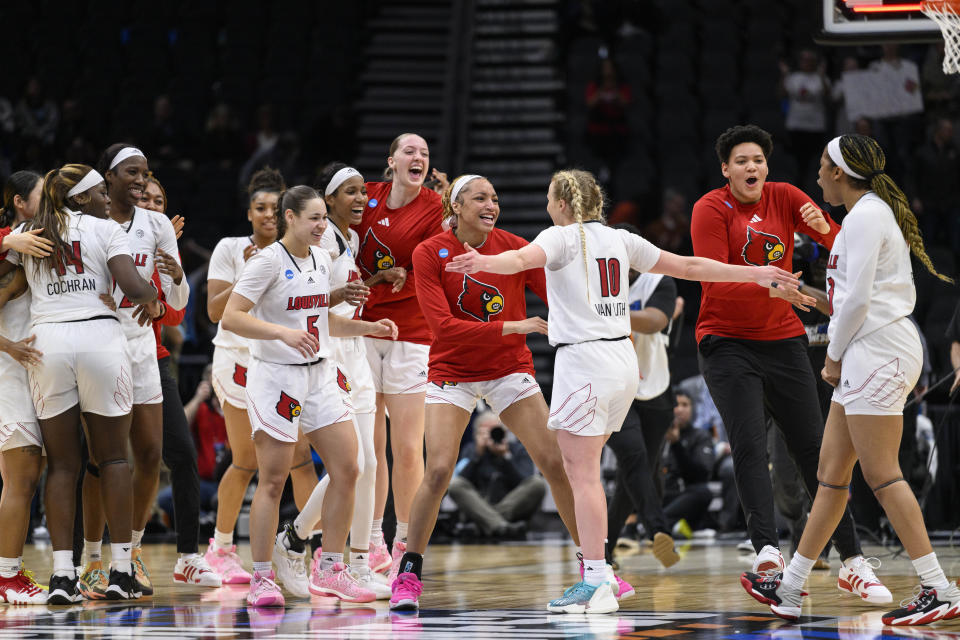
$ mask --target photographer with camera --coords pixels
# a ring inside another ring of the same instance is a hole
[[[447,491],[462,513],[477,525],[483,533],[493,538],[510,539],[524,538],[528,521],[539,508],[546,490],[546,480],[535,471],[533,463],[521,443],[505,427],[498,416],[489,411],[484,411],[475,418],[473,429],[475,439],[463,448],[456,472]]]

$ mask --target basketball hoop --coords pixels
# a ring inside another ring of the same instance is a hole
[[[938,25],[943,35],[944,43],[944,58],[942,67],[945,74],[953,74],[960,73],[960,0],[922,0],[921,5],[921,11]]]

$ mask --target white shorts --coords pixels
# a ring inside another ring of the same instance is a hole
[[[22,447],[34,446],[43,447],[41,432],[39,426],[35,420],[23,422],[11,423],[0,425],[0,452]]]
[[[302,366],[270,363],[251,358],[246,389],[247,410],[253,433],[262,430],[275,439],[284,442],[295,443],[298,438],[298,430],[308,433],[319,428],[351,419],[351,413],[344,403],[342,394],[334,391],[336,387],[336,367],[328,358],[309,366]]]
[[[367,359],[364,338],[357,338],[332,338],[331,343],[334,351],[332,359],[336,362],[337,370],[337,383],[343,394],[345,403],[354,413],[376,413],[376,399],[373,379]]]
[[[577,435],[590,436],[603,435],[619,431],[639,388],[639,370],[635,351],[629,339],[614,341],[593,341],[561,347],[556,352],[548,429],[564,430]]]
[[[850,343],[842,357],[840,383],[834,391],[832,401],[843,405],[846,415],[901,415],[905,404],[920,375],[922,366],[922,347],[916,327],[909,319],[904,318]]]
[[[212,387],[222,405],[228,403],[235,408],[242,409],[247,409],[245,390],[250,359],[250,355],[247,349],[216,347],[214,351],[212,366]]]
[[[429,346],[416,343],[370,338],[364,338],[367,357],[376,393],[388,394],[404,394],[421,393],[425,391],[429,358]]]
[[[152,332],[127,341],[127,351],[132,370],[134,402],[135,405],[157,404],[162,403],[163,399],[154,334]]]
[[[34,326],[33,331],[37,339],[33,346],[43,353],[42,364],[29,370],[29,381],[31,394],[38,420],[52,418],[79,404],[81,411],[112,417],[130,413],[134,400],[134,389],[126,341],[119,323],[113,319],[98,319],[86,321],[61,323],[41,323]]]
[[[36,414],[31,397],[27,370],[5,353],[0,353],[0,425],[32,422],[36,422]]]
[[[525,373],[512,373],[492,381],[456,382],[444,382],[438,381],[427,383],[426,404],[452,404],[472,414],[478,399],[483,399],[495,414],[499,414],[517,401],[542,392],[533,375]]]

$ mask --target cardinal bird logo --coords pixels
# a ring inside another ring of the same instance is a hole
[[[247,381],[247,367],[237,364],[235,364],[235,370],[233,376],[233,380],[235,384],[242,387],[246,387]]]
[[[435,385],[439,388],[442,389],[446,387],[453,387],[457,386],[458,382],[442,381],[434,381],[431,383]]]
[[[463,281],[463,289],[458,301],[458,305],[463,312],[485,323],[492,316],[500,313],[504,306],[504,298],[496,287],[478,281],[465,275]]]
[[[290,396],[281,390],[280,398],[276,406],[277,411],[280,416],[292,423],[294,418],[298,417],[302,410],[300,402]]]
[[[747,240],[742,251],[742,255],[746,263],[755,266],[766,266],[782,258],[785,252],[785,244],[775,235],[761,232],[747,226]]]
[[[394,267],[396,262],[394,258],[391,254],[390,249],[377,238],[372,229],[368,229],[361,244],[359,252],[359,264],[368,274],[373,275],[377,273]]]
[[[345,374],[337,367],[337,383],[340,388],[344,391],[348,393],[351,391],[351,386]]]

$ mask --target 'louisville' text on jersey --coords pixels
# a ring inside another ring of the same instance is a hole
[[[612,303],[595,303],[594,305],[598,315],[609,317],[620,316],[624,316],[627,311],[627,305],[623,302],[616,302]]]
[[[288,305],[286,310],[300,310],[307,309],[328,307],[329,299],[328,294],[318,294],[305,296],[288,297]]]

